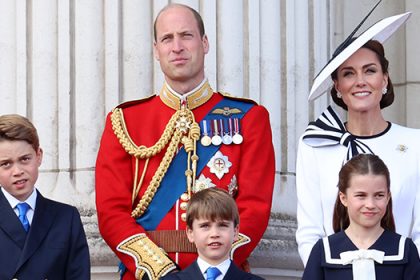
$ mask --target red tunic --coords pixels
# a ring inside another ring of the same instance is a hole
[[[233,176],[237,178],[238,191],[235,197],[240,212],[240,233],[244,234],[250,238],[250,242],[234,251],[234,262],[239,265],[245,262],[260,240],[267,226],[270,214],[274,181],[275,167],[274,153],[268,112],[263,106],[255,105],[242,118],[240,127],[243,141],[240,145],[221,145],[219,151],[228,158],[232,165],[227,173],[220,179],[206,166],[201,174],[197,174],[197,178],[202,174],[211,180],[216,186],[227,190]],[[135,279],[135,262],[132,256],[117,251],[117,246],[124,240],[136,234],[146,232],[131,216],[131,212],[144,192],[160,163],[164,154],[165,150],[150,159],[139,195],[133,206],[131,202],[135,164],[135,158],[127,153],[122,147],[113,131],[109,115],[108,115],[99,150],[96,165],[96,200],[99,228],[102,237],[128,269],[123,279]],[[123,110],[124,118],[128,133],[135,144],[149,147],[155,144],[161,136],[168,122],[176,110],[165,105],[159,96],[154,96],[147,99],[125,103],[120,106]],[[156,230],[162,230],[185,229],[186,223],[179,217],[184,211],[179,211],[179,204],[175,204],[159,224]],[[223,98],[228,98],[216,92],[207,102],[192,110],[197,122],[203,119],[208,112]],[[182,269],[191,264],[198,256],[194,253],[178,253],[177,255],[170,253],[170,258],[178,263]],[[144,160],[139,160],[140,176],[144,166]]]

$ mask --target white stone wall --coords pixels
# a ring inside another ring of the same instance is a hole
[[[106,114],[118,103],[147,96],[159,90],[163,79],[159,67],[152,54],[152,34],[153,20],[159,10],[170,1],[163,0],[0,0],[0,114],[19,113],[28,116],[37,126],[45,155],[38,187],[45,195],[77,206],[82,214],[90,245],[94,279],[115,279],[116,259],[103,242],[97,230],[94,196],[94,168],[97,149]],[[276,156],[276,177],[271,222],[264,239],[250,260],[256,272],[270,279],[298,279],[301,267],[294,240],[296,199],[295,194],[295,157],[297,140],[309,121],[318,115],[330,101],[327,96],[308,104],[307,99],[312,79],[326,62],[335,48],[366,13],[375,1],[357,0],[185,0],[180,2],[190,5],[200,11],[203,17],[210,43],[210,51],[206,59],[206,73],[214,89],[252,98],[266,106],[270,112]],[[417,112],[420,104],[420,61],[418,27],[420,23],[420,2],[416,0],[395,1],[384,0],[368,21],[367,26],[384,17],[410,10],[414,13],[407,25],[385,44],[391,68],[391,76],[396,88],[396,102],[385,113],[388,119],[408,126],[420,128],[420,116]]]

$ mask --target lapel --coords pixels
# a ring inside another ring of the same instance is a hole
[[[232,260],[228,270],[225,275],[224,280],[231,280],[242,279],[244,272],[237,267]]]
[[[191,265],[186,268],[180,273],[179,272],[179,276],[181,280],[192,280],[190,279],[199,280],[205,280],[197,263],[197,261],[194,261]]]
[[[0,191],[0,227],[9,238],[19,246],[19,248],[23,249],[25,244],[26,236],[27,234],[24,229],[16,214],[5,197],[2,191]]]
[[[32,256],[42,243],[45,237],[48,233],[54,221],[57,212],[52,210],[50,205],[48,199],[44,198],[37,190],[37,195],[36,206],[33,219],[23,251],[20,259],[18,263],[17,270]]]

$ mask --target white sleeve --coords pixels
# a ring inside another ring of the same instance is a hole
[[[318,163],[314,154],[313,148],[305,144],[301,138],[299,142],[297,159],[296,174],[297,202],[297,226],[296,239],[300,256],[305,267],[313,246],[321,238],[325,236],[325,231],[323,225],[323,215],[321,197],[320,182],[319,178],[320,174],[318,169],[323,163]]]
[[[411,237],[417,248],[420,257],[420,158],[417,161],[418,169],[416,184],[417,183],[414,205],[413,212],[413,226],[411,234]],[[420,157],[420,154],[418,156]]]

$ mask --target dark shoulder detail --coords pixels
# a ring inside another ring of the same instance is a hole
[[[241,101],[254,104],[257,105],[259,104],[255,101],[249,98],[233,96],[230,94],[226,92],[219,92],[223,97],[234,100]]]
[[[122,109],[135,105],[142,103],[151,99],[157,96],[155,95],[157,94],[152,94],[152,95],[139,99],[127,101],[120,104],[115,107],[118,108],[122,108]]]

